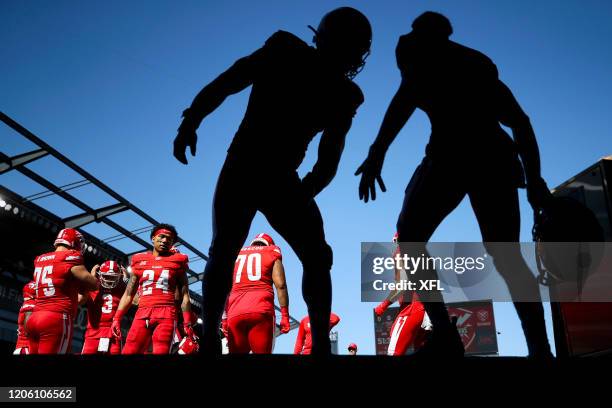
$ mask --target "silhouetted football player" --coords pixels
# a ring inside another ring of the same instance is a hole
[[[381,170],[387,149],[414,111],[419,108],[427,114],[431,122],[431,134],[425,157],[416,170],[407,188],[397,227],[400,242],[427,242],[441,222],[467,195],[474,210],[485,242],[519,242],[520,220],[517,188],[525,186],[520,158],[524,167],[528,199],[534,209],[539,209],[550,194],[540,174],[539,151],[530,121],[508,88],[499,78],[495,64],[484,54],[449,40],[453,28],[447,18],[438,13],[426,12],[413,22],[411,32],[400,37],[396,51],[397,63],[402,75],[400,87],[390,103],[377,137],[371,147],[367,158],[356,172],[362,175],[358,194],[367,202],[369,198],[375,199],[375,182],[385,191]],[[487,246],[496,266],[506,281],[513,299],[528,298],[532,303],[514,302],[521,321],[531,356],[551,356],[546,335],[543,310],[536,280],[522,258],[518,245],[506,251],[496,251],[492,246]],[[456,355],[464,353],[459,337],[449,321],[446,309],[438,295],[435,302],[424,303],[435,329],[428,347]],[[512,129],[514,140],[501,128],[500,123]]]
[[[183,112],[184,118],[174,142],[174,156],[186,165],[185,149],[189,146],[194,156],[196,148],[196,130],[204,118],[213,111],[230,95],[252,86],[245,116],[233,140],[217,183],[213,207],[213,236],[203,280],[203,352],[221,354],[218,330],[222,311],[231,287],[233,266],[256,212],[261,211],[275,230],[288,242],[302,263],[304,268],[302,289],[312,323],[313,354],[330,354],[328,327],[331,304],[331,280],[332,250],[326,242],[322,219],[314,197],[328,185],[335,175],[352,119],[363,100],[362,92],[352,80],[364,65],[371,43],[371,28],[366,16],[353,8],[341,7],[326,14],[315,32],[313,48],[289,32],[278,31],[267,40],[262,48],[241,59],[200,91],[189,108]],[[318,132],[323,132],[319,146],[318,160],[311,172],[301,180],[296,171],[303,159],[309,143]]]

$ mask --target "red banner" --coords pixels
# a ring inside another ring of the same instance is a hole
[[[485,354],[489,355],[498,353],[497,339],[492,301],[481,301],[477,302],[451,303],[446,305],[450,316],[457,318],[457,328],[461,336],[465,349],[466,355],[481,355]],[[389,342],[391,328],[396,317],[399,312],[399,307],[389,307],[381,317],[374,314],[374,322],[376,349],[376,355],[386,355]],[[411,348],[408,353],[412,352]]]

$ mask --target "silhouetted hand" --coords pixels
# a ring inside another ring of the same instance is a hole
[[[187,120],[184,120],[178,130],[178,134],[174,140],[174,147],[173,154],[175,158],[185,165],[188,164],[185,152],[188,145],[192,156],[195,156],[196,152],[197,136],[195,126],[191,125]]]
[[[536,211],[544,207],[547,201],[548,201],[553,197],[549,190],[545,181],[540,177],[537,178],[532,180],[527,180],[527,197],[530,204],[534,211]]]
[[[386,192],[386,187],[382,179],[381,174],[384,158],[384,154],[379,154],[370,149],[370,153],[364,162],[359,167],[355,173],[355,175],[362,175],[359,186],[359,200],[363,199],[367,203],[370,197],[374,201],[376,198],[376,183],[377,181],[382,192]]]

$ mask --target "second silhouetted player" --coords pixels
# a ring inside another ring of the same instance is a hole
[[[477,219],[486,248],[493,258],[496,267],[506,281],[524,331],[530,356],[549,358],[551,354],[546,334],[543,309],[536,280],[523,259],[518,245],[508,245],[502,250],[494,242],[517,243],[520,235],[520,218],[517,188],[526,186],[529,201],[535,211],[541,208],[550,195],[540,172],[539,150],[530,121],[507,86],[499,79],[497,67],[486,55],[448,39],[453,31],[449,20],[440,13],[426,12],[413,21],[411,33],[401,36],[395,51],[402,81],[388,108],[378,134],[357,174],[362,174],[359,190],[360,198],[367,202],[369,198],[375,199],[375,182],[385,191],[381,173],[385,155],[392,142],[417,108],[425,112],[431,121],[431,133],[425,156],[406,188],[404,200],[397,224],[400,242],[424,243],[428,241],[440,223],[468,196]],[[418,293],[429,298],[424,306],[434,325],[434,334],[427,344],[431,350],[452,355],[463,355],[463,346],[449,318],[439,293]],[[503,130],[500,124],[511,128],[514,140]],[[424,247],[414,247],[414,253],[424,253]]]

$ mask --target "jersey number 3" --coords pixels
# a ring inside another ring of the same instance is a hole
[[[102,313],[108,314],[112,313],[113,299],[113,298],[112,294],[104,294],[103,299]]]

